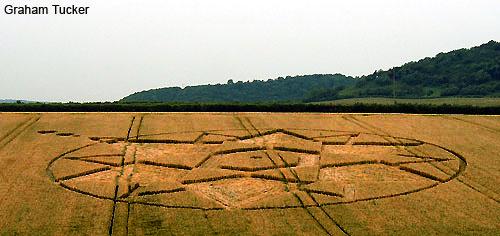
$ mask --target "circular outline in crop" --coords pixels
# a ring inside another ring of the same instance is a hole
[[[459,162],[459,169],[451,175],[447,174],[449,178],[443,181],[436,181],[436,183],[423,187],[399,193],[367,198],[355,199],[351,201],[343,201],[319,204],[318,205],[270,207],[252,208],[240,208],[243,210],[265,210],[310,207],[318,207],[330,205],[350,204],[350,203],[381,199],[396,197],[411,194],[432,188],[444,183],[446,183],[454,179],[464,172],[467,165],[466,159],[458,153],[445,147],[435,144],[423,141],[417,139],[378,134],[374,133],[319,129],[273,129],[271,128],[263,130],[274,130],[279,133],[281,130],[292,131],[315,131],[319,132],[323,131],[328,132],[340,132],[347,135],[354,134],[365,134],[374,135],[385,138],[403,139],[405,140],[417,142],[421,145],[427,144],[443,150],[454,156]],[[73,152],[93,146],[98,143],[93,143],[76,148],[63,153],[51,160],[46,167],[47,174],[52,181],[62,187],[70,191],[99,199],[126,203],[169,208],[182,208],[202,210],[224,210],[223,206],[219,208],[215,207],[210,208],[189,206],[169,205],[152,202],[132,201],[128,199],[116,199],[113,197],[109,197],[83,191],[82,190],[65,185],[61,182],[57,182],[51,169],[52,165],[60,159]],[[205,133],[231,131],[247,131],[244,129],[228,129],[226,130],[190,131],[140,135],[137,137],[143,137],[159,135],[185,133],[194,133],[201,132]],[[245,140],[265,135],[248,135],[246,136],[234,136],[239,140]],[[134,143],[134,140],[125,140],[124,142]],[[101,137],[104,139],[109,139],[109,137]],[[88,137],[91,138],[95,141],[95,137]],[[374,146],[384,146],[382,145],[371,145]],[[311,140],[315,137],[309,137]],[[340,147],[347,144],[339,145]],[[116,138],[120,140],[124,138]],[[214,144],[206,144],[210,146]],[[392,146],[399,146],[397,145],[389,145]]]

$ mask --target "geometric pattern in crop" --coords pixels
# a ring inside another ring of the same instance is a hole
[[[365,133],[325,130],[269,129],[259,133],[249,134],[243,130],[225,130],[141,135],[131,138],[90,137],[94,143],[63,153],[48,164],[47,173],[54,183],[68,190],[100,199],[131,204],[140,204],[160,207],[214,210],[238,208],[243,210],[314,207],[401,196],[432,188],[456,178],[466,167],[465,159],[452,150],[419,140]]]

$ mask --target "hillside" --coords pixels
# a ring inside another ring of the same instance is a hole
[[[276,101],[300,101],[304,99],[308,93],[320,88],[342,88],[346,86],[353,85],[355,81],[353,78],[338,74],[333,75],[311,75],[280,78],[274,80],[245,82],[240,81],[235,83],[230,79],[227,84],[189,86],[183,89],[178,87],[164,88],[156,89],[135,93],[122,99],[121,101],[128,102],[146,102],[150,101],[159,102],[253,102]]]
[[[441,53],[434,57],[412,62],[387,70],[379,70],[369,75],[355,78],[339,74],[329,75],[309,75],[281,78],[265,81],[239,82],[235,83],[231,80],[226,84],[190,86],[183,89],[178,87],[156,89],[135,93],[122,99],[121,102],[268,102],[299,101],[314,102],[350,98],[375,97],[384,97],[411,98],[467,97],[500,97],[500,43],[492,41],[480,46],[467,49],[460,49],[445,53]]]
[[[500,43],[491,41],[480,46],[469,49],[462,49],[456,50],[446,53],[441,53],[432,58],[427,58],[414,62],[407,63],[402,66],[393,68],[387,71],[379,70],[370,75],[360,77],[355,85],[340,91],[334,88],[329,88],[322,91],[318,91],[306,100],[310,101],[324,101],[348,98],[371,97],[392,97],[394,90],[396,98],[429,98],[448,97],[452,96],[457,97],[477,97],[500,96]]]

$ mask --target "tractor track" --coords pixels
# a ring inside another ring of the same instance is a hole
[[[460,182],[471,189],[492,200],[496,202],[496,203],[500,203],[500,200],[493,197],[481,191],[477,188],[468,183],[461,179],[456,177],[465,170],[467,163],[464,157],[456,152],[450,149],[443,147],[439,145],[435,145],[451,153],[456,156],[460,157],[462,161],[460,165],[460,169],[450,180],[456,178]],[[357,119],[351,115],[349,115],[349,119],[343,116],[344,119],[372,132],[380,132],[385,135],[391,135],[384,131],[372,125]],[[490,130],[490,131],[494,131],[498,132],[497,130],[472,122],[465,121],[454,117],[448,118],[449,119],[454,119],[468,123],[474,124]],[[429,164],[444,173],[450,174],[444,170],[433,163],[429,161]],[[486,189],[492,191],[484,186],[471,180],[467,180],[475,184],[480,185]],[[404,149],[415,155],[417,155],[406,147]],[[448,182],[449,181],[443,181]]]
[[[13,141],[20,135],[25,131],[32,126],[41,119],[41,115],[37,115],[17,126],[6,135],[0,140],[0,150],[1,150],[6,146]]]

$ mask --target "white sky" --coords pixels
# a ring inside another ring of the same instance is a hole
[[[0,98],[22,99],[44,101],[114,101],[136,91],[160,87],[223,83],[229,79],[238,80],[270,79],[281,76],[323,73],[341,73],[354,76],[372,73],[375,69],[385,69],[445,51],[474,46],[493,40],[500,41],[500,0],[494,0],[302,0],[146,0],[90,0],[84,1],[40,0],[5,0],[0,2]],[[91,6],[89,14],[81,16],[47,16],[5,15],[2,8],[9,3],[44,6],[55,3]]]

